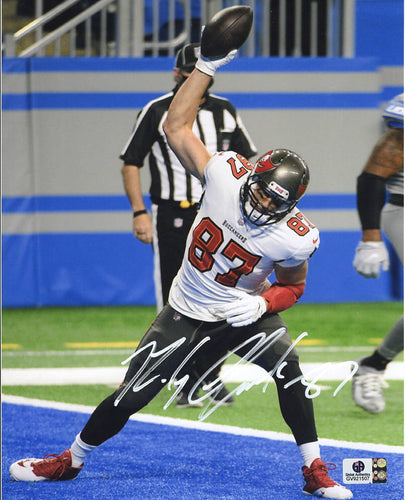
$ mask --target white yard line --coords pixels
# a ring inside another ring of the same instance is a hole
[[[196,429],[204,431],[219,432],[237,435],[257,437],[273,440],[294,442],[293,438],[290,434],[246,428],[182,419],[144,414],[137,414],[129,418],[132,420],[142,422],[173,426]],[[71,411],[80,413],[91,414],[94,410],[93,406],[80,405],[26,398],[17,396],[6,395],[2,395],[3,402],[7,403],[39,407],[48,408],[65,411]],[[342,448],[350,448],[356,450],[362,450],[392,453],[404,453],[404,446],[397,446],[380,444],[357,442],[340,441],[320,438],[319,441],[321,445]]]
[[[7,368],[2,370],[2,385],[18,385],[22,386],[39,385],[65,385],[118,384],[123,380],[127,367],[90,367],[88,368]],[[320,363],[302,363],[301,367],[304,374],[312,380],[333,381],[342,381],[350,375],[350,362]],[[273,380],[262,368],[252,364],[237,365],[225,364],[221,371],[221,377],[224,382],[236,383],[249,382],[266,382]],[[404,362],[393,362],[388,365],[385,378],[389,380],[404,380]]]
[[[133,349],[129,348],[127,349],[88,349],[68,350],[58,351],[60,350],[30,351],[19,350],[13,351],[3,350],[2,355],[4,357],[32,357],[55,356],[66,356],[71,355],[76,356],[107,355],[112,355],[116,354],[123,355],[127,355],[133,352]],[[367,352],[370,350],[371,346],[299,346],[299,352]]]
[[[127,356],[132,353],[134,349],[91,349],[87,350],[79,350],[57,351],[3,351],[2,356],[5,357],[29,357],[62,356],[81,356],[104,355],[120,355]]]

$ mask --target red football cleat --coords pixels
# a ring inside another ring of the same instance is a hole
[[[70,449],[57,456],[55,455],[46,455],[43,459],[29,458],[23,459],[12,464],[10,467],[9,471],[12,478],[17,481],[26,481],[30,482],[37,481],[61,481],[74,479],[79,473],[83,467],[83,465],[77,468],[71,466],[72,461]]]
[[[351,499],[353,496],[352,492],[347,488],[334,481],[328,474],[328,470],[336,469],[336,465],[330,463],[326,464],[319,458],[313,461],[310,467],[306,466],[302,467],[305,483],[306,483],[303,489],[303,493],[324,498],[341,500],[342,499]]]

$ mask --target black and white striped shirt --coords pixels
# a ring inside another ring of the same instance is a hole
[[[140,111],[132,134],[124,147],[120,157],[126,164],[142,167],[148,154],[151,177],[150,195],[153,203],[158,203],[163,200],[198,202],[202,193],[202,188],[200,182],[186,171],[172,151],[167,142],[163,129],[163,125],[167,112],[176,90],[176,89],[150,102]],[[257,153],[256,148],[244,126],[240,117],[231,103],[226,99],[209,93],[206,100],[199,108],[193,130],[206,146],[209,152],[213,154],[218,151],[233,150],[249,158]]]

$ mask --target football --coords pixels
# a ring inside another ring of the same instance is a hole
[[[226,56],[230,51],[240,48],[246,40],[250,32],[253,21],[253,10],[248,6],[233,6],[221,10],[214,15],[207,24],[202,34],[201,43],[201,52],[204,57],[211,59],[218,59]]]

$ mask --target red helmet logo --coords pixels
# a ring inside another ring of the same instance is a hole
[[[266,171],[271,170],[277,166],[273,164],[271,160],[271,156],[273,152],[273,150],[271,150],[259,158],[256,163],[255,168],[255,172],[257,173],[261,173]]]

